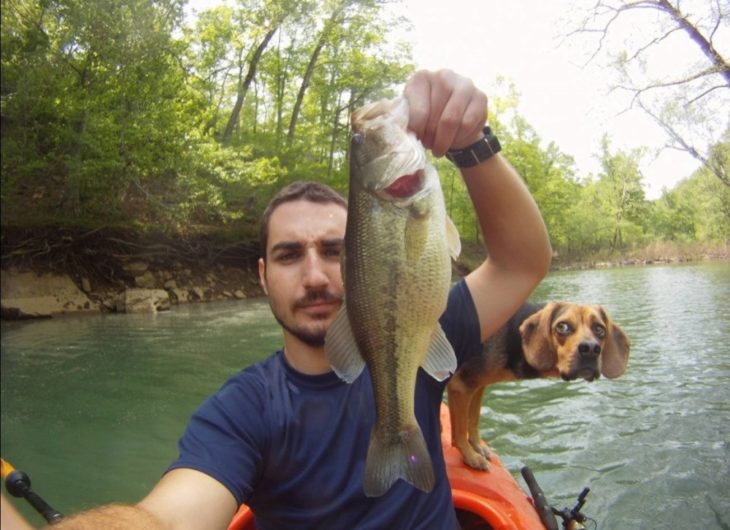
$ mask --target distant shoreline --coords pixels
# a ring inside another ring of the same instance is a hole
[[[116,269],[116,275],[111,279],[95,276],[91,267],[85,270],[53,267],[36,259],[33,267],[5,263],[2,272],[2,320],[19,320],[54,317],[69,314],[95,314],[119,312],[153,312],[166,309],[172,305],[258,298],[264,295],[259,285],[257,268],[252,264],[241,266],[218,263],[206,266],[182,265],[178,260],[147,260],[131,257],[110,263],[112,254],[108,253],[106,264]],[[563,261],[561,256],[554,256],[551,271],[583,270],[696,263],[715,261],[730,261],[730,246],[726,244],[709,245],[689,244],[652,244],[643,249],[614,255],[597,255],[588,259]],[[483,247],[472,244],[465,246],[463,254],[453,268],[454,278],[463,277],[484,259]],[[137,304],[141,298],[141,304],[129,306],[131,298]]]
[[[589,258],[562,263],[559,256],[553,258],[552,270],[570,270],[601,269],[631,266],[642,266],[692,263],[712,261],[730,261],[730,242],[716,244],[686,243],[682,244],[676,243],[653,243],[641,249],[621,252],[620,255],[600,254]]]

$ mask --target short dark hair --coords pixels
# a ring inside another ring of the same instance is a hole
[[[332,188],[324,184],[311,181],[294,181],[283,188],[270,200],[262,215],[260,226],[260,243],[261,255],[265,260],[268,240],[270,218],[274,210],[279,206],[285,203],[300,200],[305,200],[316,203],[333,203],[341,206],[347,210],[347,200],[340,194]]]

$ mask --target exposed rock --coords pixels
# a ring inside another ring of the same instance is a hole
[[[18,272],[2,270],[1,275],[1,302],[3,318],[42,318],[58,314],[87,311],[98,311],[99,307],[88,298],[77,286],[69,276],[54,274],[38,274],[31,272]]]
[[[132,261],[132,262],[124,264],[123,268],[126,272],[135,277],[140,276],[146,272],[149,268],[149,264],[145,262],[141,261]]]
[[[205,292],[205,290],[201,287],[193,287],[190,291],[190,299],[193,300],[197,300],[202,301],[206,299]]]
[[[117,311],[129,313],[154,312],[166,310],[170,310],[170,297],[166,290],[158,289],[142,289],[130,288],[125,290],[119,298],[117,304]]]
[[[158,287],[158,283],[155,275],[151,271],[147,270],[142,275],[135,277],[135,283],[137,287],[148,289],[153,289]]]
[[[172,304],[183,304],[193,302],[208,302],[218,300],[241,300],[262,294],[258,283],[256,270],[237,267],[223,267],[218,265],[213,273],[205,269],[194,272],[179,265],[162,268],[140,261],[125,263],[127,274],[123,281],[109,282],[84,275],[78,279],[79,286],[72,280],[75,270],[67,275],[53,274],[43,274],[11,267],[2,270],[2,319],[43,318],[58,314],[82,311],[90,313],[128,311],[125,290],[150,290],[165,293],[167,297],[158,295],[163,302],[155,301],[130,304],[132,311],[158,311],[166,309]]]

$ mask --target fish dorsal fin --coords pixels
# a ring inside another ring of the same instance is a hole
[[[447,214],[446,219],[446,234],[448,247],[451,258],[455,261],[457,260],[461,252],[461,242],[459,233],[457,227]]]
[[[351,329],[345,303],[343,304],[334,320],[327,331],[325,339],[325,353],[332,368],[339,377],[347,383],[352,383],[362,373],[365,363],[360,353]]]
[[[438,381],[443,381],[452,373],[456,371],[457,366],[457,362],[454,351],[443,330],[439,324],[432,335],[431,343],[426,357],[421,366],[431,376]]]

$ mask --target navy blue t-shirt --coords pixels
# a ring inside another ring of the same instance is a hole
[[[231,378],[194,413],[179,443],[180,457],[170,468],[191,468],[209,475],[227,487],[239,503],[248,503],[255,515],[259,530],[322,529],[344,530],[425,529],[449,530],[458,528],[440,443],[440,405],[446,382],[438,382],[421,369],[418,373],[415,394],[415,414],[426,440],[433,463],[436,483],[432,491],[426,494],[400,479],[381,497],[368,498],[363,493],[364,466],[374,417],[374,403],[370,375],[367,369],[351,384],[344,383],[333,372],[312,376],[297,372],[288,364],[282,351],[277,351],[272,356],[245,369]],[[470,293],[463,279],[451,289],[447,308],[440,322],[457,355],[459,365],[470,355],[480,350],[480,331],[478,319]]]

